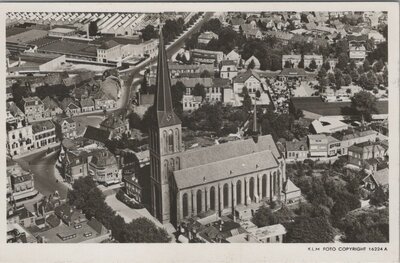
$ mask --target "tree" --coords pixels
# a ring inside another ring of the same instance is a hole
[[[284,68],[291,68],[292,66],[290,62],[289,61],[285,61],[284,66]]]
[[[341,53],[338,58],[338,63],[336,64],[336,68],[337,68],[343,71],[346,70],[347,67],[349,62],[349,58],[347,54],[348,53]]]
[[[89,29],[88,27],[89,35],[90,36],[96,36],[98,32],[98,28],[97,23],[96,21],[91,21],[89,24]]]
[[[133,112],[128,115],[129,126],[130,128],[139,129],[139,130],[142,129],[142,120],[137,113]]]
[[[364,59],[363,68],[364,72],[368,72],[371,68],[369,61],[366,59],[365,61]]]
[[[357,93],[351,98],[351,107],[359,114],[363,121],[365,120],[369,121],[371,119],[371,115],[377,112],[376,104],[376,100],[375,96],[374,96],[368,92],[364,91],[361,91]]]
[[[201,96],[204,101],[205,96],[206,98],[206,94],[205,87],[204,86],[198,83],[197,83],[194,88],[193,91],[193,95],[196,96]]]
[[[304,58],[305,57],[301,56],[301,59],[299,63],[298,64],[298,68],[304,68]]]
[[[350,90],[352,89],[348,88],[347,87],[346,92],[349,96],[350,95],[352,91]]]
[[[316,217],[314,218],[301,216],[301,217],[296,218],[294,223],[288,225],[287,228],[288,231],[285,238],[285,242],[290,243],[327,243],[332,242],[334,236],[332,227],[327,219],[323,217]]]
[[[317,65],[315,60],[313,58],[310,63],[309,68],[314,71],[316,69],[317,69],[318,66]]]
[[[372,205],[377,206],[381,206],[387,201],[387,197],[381,186],[378,186],[374,191],[371,196],[370,199],[369,203]]]
[[[163,228],[158,228],[153,222],[148,219],[143,217],[140,217],[131,221],[133,222],[127,224],[126,229],[127,233],[126,234],[127,237],[126,242],[131,243],[167,243],[171,240],[168,234]]]
[[[149,41],[147,40],[158,38],[158,33],[155,29],[153,25],[148,25],[143,29],[141,31],[143,40],[145,41]]]
[[[247,112],[249,112],[251,110],[252,104],[251,97],[249,95],[247,87],[243,87],[243,89],[241,95],[243,98],[243,109]]]
[[[247,69],[249,70],[250,69],[254,69],[255,68],[255,64],[254,60],[251,60],[251,61],[248,66]]]
[[[344,84],[345,86],[349,86],[352,82],[352,79],[350,75],[348,74],[344,74],[343,76]]]
[[[270,208],[265,206],[263,206],[255,213],[252,219],[252,222],[258,227],[262,227],[272,225],[277,223],[277,219]]]
[[[202,78],[207,78],[211,77],[211,73],[209,71],[205,70],[200,74],[201,79]]]

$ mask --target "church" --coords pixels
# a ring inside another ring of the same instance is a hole
[[[171,223],[176,226],[184,219],[203,213],[216,213],[220,215],[232,214],[239,209],[246,209],[246,207],[258,206],[267,201],[282,200],[282,187],[286,181],[285,164],[284,156],[280,153],[271,135],[259,136],[255,134],[252,138],[195,149],[183,150],[181,119],[174,113],[171,92],[171,84],[166,51],[162,34],[160,33],[156,83],[156,92],[154,102],[154,119],[149,132],[150,140],[151,207],[151,214],[164,224]]]

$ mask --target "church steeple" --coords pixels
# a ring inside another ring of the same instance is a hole
[[[164,44],[162,29],[160,29],[159,44],[158,58],[157,69],[156,88],[157,88],[155,96],[154,105],[156,112],[157,127],[164,127],[179,124],[181,124],[181,121],[178,116],[174,113],[171,93],[170,72],[169,74],[167,55]]]
[[[256,97],[254,100],[254,105],[253,118],[253,122],[252,137],[255,143],[259,142],[258,141],[258,139],[259,133],[257,127],[257,114],[256,101]]]

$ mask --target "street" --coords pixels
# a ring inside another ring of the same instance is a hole
[[[34,178],[35,188],[43,195],[55,194],[53,193],[57,190],[62,200],[67,197],[67,192],[68,188],[61,182],[57,182],[54,173],[54,166],[56,162],[58,155],[58,151],[46,157],[46,152],[45,151],[38,153],[34,154],[15,160],[20,164],[22,168],[26,170],[31,170]]]
[[[136,92],[136,88],[139,83],[141,79],[139,72],[156,62],[157,57],[155,57],[146,62],[141,64],[141,65],[123,73],[121,73],[121,77],[127,79],[129,75],[133,75],[132,82],[130,86],[129,92],[128,96],[125,96],[122,102],[121,108],[126,108],[128,104],[132,91],[132,87]],[[187,39],[194,33],[200,30],[201,26],[213,16],[213,12],[206,12],[202,20],[194,26],[180,38],[175,42],[166,48],[169,60],[172,56],[174,54],[181,49]],[[124,85],[127,86],[129,85]]]

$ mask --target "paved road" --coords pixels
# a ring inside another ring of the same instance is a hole
[[[32,171],[34,175],[34,179],[35,187],[41,194],[46,195],[52,194],[57,190],[62,199],[66,198],[68,189],[65,185],[60,182],[56,182],[56,179],[54,175],[54,166],[56,162],[58,156],[58,152],[52,154],[46,157],[45,151],[43,152],[37,153],[24,157],[20,159],[16,160],[22,167],[23,169]]]
[[[167,48],[167,55],[169,59],[174,54],[179,51],[183,46],[186,40],[193,34],[199,31],[202,25],[207,21],[213,16],[213,12],[208,12],[204,14],[203,19],[189,30],[185,35],[169,46]],[[121,77],[128,79],[128,75],[133,75],[133,81],[131,85],[130,84],[129,95],[125,99],[122,104],[122,108],[126,108],[128,104],[130,97],[132,95],[132,90],[136,90],[137,86],[141,79],[139,72],[143,70],[150,65],[154,64],[157,60],[157,57],[155,57],[144,63],[139,66],[132,69],[121,74]]]

